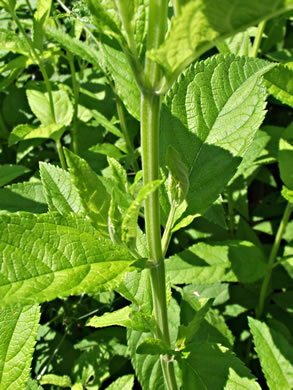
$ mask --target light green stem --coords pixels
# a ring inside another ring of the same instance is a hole
[[[56,120],[54,106],[52,91],[51,86],[45,66],[43,64],[42,60],[37,52],[34,47],[32,42],[26,33],[21,23],[14,10],[11,10],[11,13],[12,17],[23,36],[30,48],[36,61],[38,64],[43,77],[48,92],[50,108],[52,117],[55,123]]]
[[[157,332],[156,337],[162,340],[170,347],[170,340],[167,309],[165,266],[161,243],[161,234],[159,192],[155,191],[145,200],[145,219],[146,233],[150,259],[153,265],[150,272],[154,311],[154,315],[157,323]],[[143,178],[144,184],[148,183],[159,178],[159,125],[160,119],[161,99],[154,92],[161,79],[161,70],[157,64],[146,58],[145,66],[144,79],[145,90],[141,92],[141,137]],[[147,44],[147,49],[157,48],[163,42],[167,25],[167,14],[168,0],[150,0],[149,5],[149,20]],[[177,390],[177,385],[173,361],[173,357],[165,355],[161,357],[161,364],[166,385],[169,390]]]
[[[258,53],[260,46],[262,38],[266,24],[266,22],[264,19],[258,26],[257,32],[250,55],[252,57],[256,58],[258,55]]]
[[[57,150],[58,154],[62,169],[67,170],[67,167],[64,154],[60,140],[59,140],[57,141],[56,142]]]
[[[79,150],[78,144],[77,129],[78,108],[79,92],[79,86],[76,78],[74,62],[74,58],[71,52],[67,51],[67,56],[70,68],[72,79],[72,84],[74,96],[74,110],[73,114],[72,131],[72,149],[74,153],[78,154]]]
[[[181,9],[181,0],[173,0],[173,4],[174,14],[176,16],[180,15]]]
[[[286,207],[281,221],[278,229],[272,249],[268,260],[266,273],[262,283],[258,306],[256,310],[256,317],[259,318],[261,317],[263,312],[265,300],[267,296],[269,284],[270,282],[275,260],[278,252],[283,235],[293,209],[293,204],[288,203]]]
[[[174,221],[176,210],[176,204],[174,201],[171,206],[171,208],[166,225],[166,228],[165,228],[162,240],[162,246],[163,256],[165,257],[167,251],[172,235],[172,229]]]

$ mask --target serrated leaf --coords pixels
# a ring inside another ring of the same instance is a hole
[[[169,171],[168,186],[168,192],[170,204],[174,201],[179,204],[184,201],[188,192],[189,188],[189,174],[188,170],[186,166],[182,161],[181,157],[174,147],[169,146],[167,150],[166,161],[166,165]]]
[[[66,149],[65,150],[65,154],[70,173],[72,176],[73,182],[78,192],[85,212],[93,223],[102,234],[108,236],[108,212],[110,205],[110,197],[99,177],[89,166],[87,162],[78,156]]]
[[[146,315],[137,311],[133,310],[130,306],[126,306],[113,312],[103,314],[102,316],[95,316],[89,319],[86,325],[94,327],[99,328],[116,325],[125,327],[131,329],[144,332],[148,332],[155,329],[155,323],[153,317],[149,315]]]
[[[127,271],[129,266],[133,259],[126,249],[112,244],[110,240],[103,237],[85,218],[74,215],[65,217],[53,214],[49,215],[36,215],[25,213],[0,215],[0,225],[1,235],[0,242],[1,286],[2,292],[1,305],[7,305],[17,303],[22,305],[41,302],[61,296],[106,290],[118,285],[123,273]]]
[[[24,211],[36,213],[43,213],[47,212],[47,208],[45,195],[42,184],[39,182],[25,182],[13,184],[2,189],[0,189],[0,206],[1,212],[11,212]]]
[[[239,56],[249,56],[252,48],[252,46],[249,33],[248,31],[243,31],[245,32],[240,32],[223,41],[222,41],[217,45],[217,49],[223,54],[233,54]]]
[[[127,174],[125,170],[119,162],[113,158],[109,157],[108,157],[107,161],[111,169],[112,175],[117,184],[119,189],[123,192],[127,191],[128,183],[127,178]]]
[[[152,193],[157,190],[160,185],[162,184],[162,180],[155,180],[149,183],[148,183],[141,188],[138,193],[135,200],[131,204],[128,209],[123,219],[121,227],[122,231],[122,240],[128,245],[135,246],[135,244],[137,233],[137,223],[140,207],[141,209],[141,203]]]
[[[223,0],[215,7],[214,0],[195,0],[189,2],[181,8],[180,15],[172,19],[171,27],[167,36],[164,42],[158,49],[149,51],[147,55],[153,60],[159,63],[164,69],[167,75],[175,79],[184,68],[196,59],[221,41],[234,34],[258,23],[262,20],[270,18],[287,11],[293,9],[293,0],[265,0],[259,3],[252,0],[248,0],[240,6],[238,0]]]
[[[26,385],[25,390],[44,390],[42,386],[39,386],[37,381],[32,379],[33,378],[29,378]]]
[[[22,307],[14,306],[9,306],[0,310],[0,326],[1,330],[0,349],[0,386],[2,390],[15,389],[21,390],[26,388],[26,382],[29,376],[32,357],[36,340],[37,331],[39,326],[40,312],[39,305]]]
[[[4,164],[6,165],[0,165],[0,187],[1,187],[9,183],[13,180],[22,175],[28,172],[30,172],[30,169],[24,166],[20,165],[8,164]]]
[[[43,45],[44,29],[47,22],[49,18],[52,2],[52,0],[37,0],[36,11],[34,14],[33,23],[33,43],[36,48],[41,51],[43,50]]]
[[[68,34],[59,29],[56,29],[51,26],[47,25],[45,31],[47,36],[58,43],[67,50],[82,59],[93,65],[96,69],[100,70],[101,68],[99,55],[98,51],[90,46],[85,42],[72,37]]]
[[[293,168],[292,170],[293,164],[293,148],[292,144],[285,140],[286,139],[281,138],[279,144],[278,162],[280,173],[281,178],[283,182],[288,189],[292,191],[293,189]]]
[[[9,146],[11,146],[19,142],[19,141],[38,138],[52,139],[55,141],[60,139],[64,133],[66,129],[64,123],[53,123],[46,125],[37,127],[27,124],[21,124],[16,126],[11,133],[8,140]]]
[[[199,284],[206,284],[219,283],[222,281],[240,281],[244,283],[250,283],[259,279],[264,275],[266,268],[264,260],[264,256],[260,249],[248,241],[223,241],[220,243],[198,243],[183,251],[169,258],[165,261],[167,274],[173,284],[188,284],[192,283]]]
[[[24,39],[25,38],[19,37],[16,33],[4,29],[0,29],[0,49],[3,50],[11,51],[15,53],[22,54],[28,56],[30,52],[28,45]]]
[[[249,326],[252,333],[256,351],[260,360],[261,366],[267,381],[270,390],[289,389],[293,388],[293,349],[284,336],[273,329],[269,328],[265,323],[249,317]]]
[[[261,389],[248,369],[244,365],[241,360],[236,357],[233,353],[226,348],[218,344],[210,343],[192,343],[187,346],[184,352],[188,354],[186,359],[182,359],[180,363],[182,368],[183,382],[182,390],[191,390],[196,389],[200,390],[213,389],[223,389],[230,390],[238,388],[253,390],[259,390]]]
[[[186,213],[193,215],[203,213],[217,198],[234,174],[242,158],[252,142],[256,132],[263,120],[265,114],[264,103],[266,92],[260,77],[273,66],[265,61],[242,57],[226,56],[219,55],[193,65],[181,76],[179,80],[169,92],[162,110],[160,138],[161,142],[160,165],[164,169],[166,151],[170,144],[174,146],[181,156],[189,171],[190,188],[187,197],[188,207]]]
[[[69,173],[60,168],[44,162],[40,162],[40,173],[42,181],[46,194],[47,201],[50,211],[57,211],[61,214],[65,216],[70,213],[74,212],[78,214],[83,212],[83,207],[82,207],[78,192],[75,186],[73,185],[71,177]]]
[[[293,107],[293,69],[292,69],[285,65],[280,64],[275,68],[273,69],[265,75],[265,78],[268,89],[268,92],[281,102],[290,106]]]
[[[110,46],[103,42],[102,47],[103,59],[113,78],[115,83],[115,88],[119,97],[120,97],[129,113],[138,120],[140,119],[140,92],[136,83],[133,73],[126,57],[124,53],[116,48]]]
[[[121,377],[120,377],[110,384],[106,389],[107,390],[122,390],[120,389],[127,390],[132,390],[134,383],[134,375],[130,375],[125,375]]]
[[[145,338],[142,343],[139,344],[136,350],[137,355],[138,354],[153,355],[168,355],[166,354],[172,355],[174,352],[168,345],[161,340],[152,338]]]
[[[136,354],[136,350],[139,344],[143,342],[142,341],[153,336],[149,333],[143,333],[132,330],[127,331],[128,346],[130,351],[131,361],[136,373],[136,375],[141,385],[143,390],[165,390],[164,380],[159,356],[153,355]],[[171,342],[171,347],[173,348],[177,339],[178,329],[180,322],[180,310],[177,302],[173,299],[171,299],[168,309],[168,318]]]
[[[27,89],[26,92],[29,104],[32,111],[39,120],[43,126],[52,125],[50,124],[57,123],[62,124],[66,127],[71,122],[73,114],[73,107],[71,102],[66,92],[62,89],[56,91],[52,91],[53,100],[55,113],[55,117],[56,121],[54,121],[51,111],[49,102],[48,93],[44,93],[35,89]]]

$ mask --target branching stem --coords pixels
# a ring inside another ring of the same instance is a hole
[[[260,47],[262,38],[266,24],[266,22],[264,19],[258,26],[257,32],[250,55],[250,56],[255,58],[258,56],[258,52]]]

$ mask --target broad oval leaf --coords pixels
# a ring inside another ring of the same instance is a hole
[[[127,249],[113,245],[110,240],[103,237],[85,218],[74,215],[63,217],[58,214],[45,215],[35,215],[27,213],[0,215],[0,257],[1,305],[8,305],[16,303],[23,305],[51,300],[57,297],[109,289],[117,285],[133,260]]]
[[[191,66],[180,78],[166,97],[166,105],[163,106],[160,132],[161,146],[160,164],[164,170],[166,151],[171,144],[179,153],[188,169],[190,186],[187,198],[188,207],[186,213],[194,215],[198,213],[203,214],[223,190],[225,186],[233,176],[245,153],[252,142],[256,132],[264,118],[266,90],[263,85],[261,76],[273,66],[265,61],[242,57],[226,56],[219,55]]]
[[[0,310],[0,327],[1,331],[0,346],[0,388],[4,390],[14,390],[12,389],[22,390],[26,388],[26,384],[30,372],[30,368],[37,332],[39,325],[40,313],[40,309],[38,305],[21,307],[19,306],[9,306]]]

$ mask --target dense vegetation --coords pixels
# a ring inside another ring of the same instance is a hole
[[[293,0],[220,0],[95,0],[73,1],[51,0],[0,0],[0,386],[1,390],[102,389],[187,390],[258,389],[289,390],[293,388],[293,223],[290,219],[293,205]]]

